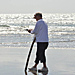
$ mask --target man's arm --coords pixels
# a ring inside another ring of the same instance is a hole
[[[39,32],[40,28],[39,24],[40,25],[39,23],[36,23],[36,25],[34,29],[35,30],[29,29],[28,32],[32,34],[37,34]]]

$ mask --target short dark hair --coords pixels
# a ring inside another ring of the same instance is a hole
[[[40,16],[42,19],[42,13],[37,13],[33,16],[37,17],[35,16]]]

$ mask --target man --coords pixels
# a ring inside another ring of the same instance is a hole
[[[40,60],[42,64],[43,62],[43,69],[42,67],[41,71],[48,71],[48,69],[46,65],[45,49],[46,50],[48,46],[48,29],[47,24],[43,21],[42,16],[42,14],[40,13],[36,13],[34,16],[34,20],[35,18],[37,22],[35,27],[34,30],[30,29],[27,31],[30,32],[28,33],[35,34],[37,45],[37,51],[36,55],[35,64],[32,68],[28,68],[31,70],[37,70],[37,66]]]

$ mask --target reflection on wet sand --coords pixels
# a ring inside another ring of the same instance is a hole
[[[27,75],[27,72],[25,70],[25,75]]]
[[[38,73],[41,73],[43,75],[48,75],[48,71],[44,72],[43,72],[31,71],[29,69],[29,73],[30,72],[34,75],[38,75]],[[28,75],[27,72],[28,71],[25,71],[25,75]]]
[[[48,71],[44,72],[38,72],[43,74],[41,75],[48,75]]]

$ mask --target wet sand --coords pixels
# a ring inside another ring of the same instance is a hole
[[[52,49],[48,48],[48,50],[46,50],[47,65],[49,70],[48,74],[46,75],[75,75],[75,49],[71,49],[71,48],[69,49],[65,49],[67,48],[63,49],[59,48],[61,49]],[[27,57],[27,55],[29,51],[29,47],[25,48],[0,48],[0,75],[25,75],[24,70],[25,65]],[[29,64],[28,68],[29,67],[33,66],[35,58],[36,48],[33,48],[33,49],[30,60]],[[35,75],[33,74],[27,70],[27,75]],[[42,67],[42,64],[39,64],[38,67],[38,69]],[[36,74],[38,75],[42,75],[44,74],[38,73]]]

